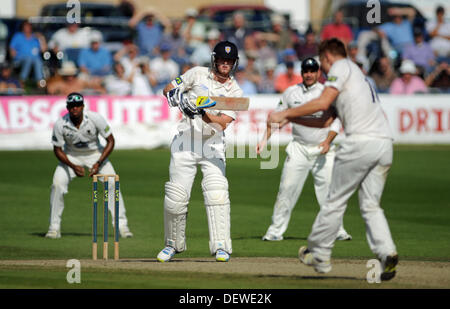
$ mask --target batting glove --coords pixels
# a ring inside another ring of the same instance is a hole
[[[193,119],[195,115],[203,115],[205,111],[197,109],[197,107],[193,104],[191,102],[187,96],[182,95],[182,98],[178,106],[182,113],[188,117],[192,119]]]
[[[173,107],[178,106],[180,103],[182,98],[182,94],[179,88],[174,88],[168,92],[166,96],[168,101],[169,105]]]

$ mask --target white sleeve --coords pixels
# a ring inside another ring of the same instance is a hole
[[[335,63],[334,63],[330,69],[330,70],[327,76],[327,80],[324,85],[326,87],[332,87],[336,88],[339,92],[342,91],[344,83],[345,83],[348,78],[350,74],[350,67],[347,62],[348,61],[339,61]]]
[[[57,147],[63,147],[65,143],[65,141],[63,135],[61,123],[60,121],[57,121],[54,126],[53,128],[52,137],[52,144]]]
[[[111,128],[110,126],[104,118],[99,114],[90,113],[90,117],[98,131],[101,136],[106,139],[108,137],[112,134]]]
[[[341,121],[337,118],[336,117],[332,123],[329,128],[330,128],[330,131],[333,131],[339,134],[342,127]]]

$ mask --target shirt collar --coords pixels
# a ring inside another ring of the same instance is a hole
[[[317,88],[317,86],[318,82],[315,83],[309,87],[305,87],[307,86],[303,83],[300,83],[299,85],[305,93],[306,92],[310,91],[312,90],[316,88]]]

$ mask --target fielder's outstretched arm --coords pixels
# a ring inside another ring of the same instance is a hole
[[[328,110],[333,102],[337,98],[339,91],[332,87],[326,87],[319,98],[312,100],[307,103],[300,106],[271,114],[268,118],[268,123],[282,123],[287,120],[289,121],[293,121],[293,119],[303,116],[310,115],[320,111],[324,111]]]

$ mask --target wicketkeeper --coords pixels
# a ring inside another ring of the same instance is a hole
[[[178,132],[171,143],[171,157],[169,169],[170,180],[165,184],[164,215],[165,241],[165,248],[158,254],[157,259],[161,262],[170,261],[175,254],[186,250],[186,220],[191,189],[199,165],[203,173],[202,185],[209,229],[209,246],[211,255],[215,255],[216,261],[227,262],[232,252],[232,247],[230,233],[230,203],[227,179],[225,175],[225,140],[224,129],[235,119],[236,115],[234,111],[205,111],[196,107],[195,101],[198,96],[212,96],[241,97],[243,93],[233,76],[234,71],[238,65],[238,53],[237,48],[232,42],[222,41],[215,46],[211,58],[211,68],[203,67],[194,67],[167,85],[163,92],[171,106],[177,106],[181,111],[183,116],[178,126]]]

